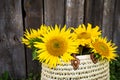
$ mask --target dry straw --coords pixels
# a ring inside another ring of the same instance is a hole
[[[79,68],[76,70],[75,71],[71,65],[71,63],[64,63],[62,66],[58,65],[55,69],[51,69],[46,66],[43,64],[42,63],[42,67],[41,80],[109,80],[109,62],[107,60],[103,60],[99,61],[95,64],[93,63],[90,57],[90,55],[84,55],[80,56],[77,56],[78,59],[79,57],[80,63]]]

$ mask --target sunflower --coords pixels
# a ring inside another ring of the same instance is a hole
[[[74,58],[70,55],[73,53],[77,53],[78,51],[78,44],[75,40],[74,38],[73,40],[71,33],[72,35],[71,30],[69,27],[67,30],[65,25],[61,30],[59,26],[55,25],[55,28],[50,27],[48,33],[43,35],[43,37],[41,37],[42,42],[36,42],[34,46],[40,50],[37,51],[38,55],[38,59],[39,61],[48,65],[48,67],[53,68],[55,68],[57,64],[61,64],[62,62],[60,61],[67,62],[69,61]]]
[[[102,38],[100,37],[94,41],[91,45],[92,49],[93,47],[93,52],[96,53],[98,53],[101,57],[103,59],[108,59],[108,61],[110,61],[114,59],[116,58],[114,57],[117,57],[116,51],[117,45],[116,47],[114,43],[111,43],[111,41],[107,41],[107,39],[106,38]]]
[[[38,37],[39,37],[46,33],[47,31],[46,32],[47,28],[45,25],[41,25],[39,29],[35,30],[36,29],[30,29],[30,31],[26,30],[24,34],[24,37],[22,37],[22,43],[23,43],[29,47],[30,48],[32,46],[34,41],[38,41],[39,40]]]
[[[80,45],[84,46],[90,44],[93,39],[94,41],[96,37],[97,38],[100,34],[101,36],[101,31],[99,31],[99,27],[97,26],[93,28],[92,29],[92,25],[88,23],[88,24],[87,28],[84,24],[77,26],[79,27],[74,30],[75,34],[74,37],[76,34],[77,39],[78,37],[79,43]]]

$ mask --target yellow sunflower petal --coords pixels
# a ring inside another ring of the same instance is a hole
[[[74,36],[76,35],[79,41],[79,44],[83,46],[88,45],[100,35],[101,35],[101,31],[99,31],[99,27],[97,26],[93,28],[92,29],[92,25],[88,23],[88,26],[85,26],[84,24],[77,26],[79,27],[74,30],[75,35]]]
[[[107,61],[112,61],[110,60],[115,59],[116,56],[117,58],[116,49],[117,47],[112,43],[107,41],[107,38],[102,38],[100,37],[98,38],[91,44],[91,48],[93,48],[93,52],[96,53],[100,54],[103,60],[105,58],[109,60]]]
[[[48,67],[53,68],[55,68],[57,64],[61,64],[61,59],[64,59],[62,60],[66,62],[71,61],[69,60],[74,58],[70,56],[72,55],[70,54],[74,53],[78,53],[78,45],[75,39],[74,40],[71,34],[71,29],[68,28],[67,30],[65,25],[63,28],[61,28],[57,25],[55,25],[55,28],[53,28],[51,27],[47,33],[46,35],[45,33],[41,39],[44,42],[39,42],[35,43],[35,45],[34,46],[39,49],[38,52],[39,61],[41,61],[48,65]]]
[[[31,41],[32,41],[37,38],[38,38],[44,34],[47,33],[47,28],[44,24],[44,28],[43,29],[43,25],[40,26],[42,27],[37,30],[33,29],[30,29],[28,32],[27,28],[24,34],[24,37],[22,39],[22,43],[24,43],[26,45],[31,47],[32,45],[31,46]]]

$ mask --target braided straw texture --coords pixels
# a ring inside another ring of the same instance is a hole
[[[65,63],[62,65],[58,65],[55,69],[51,69],[46,66],[43,64],[42,63],[42,67],[41,80],[109,80],[109,62],[105,60],[101,61],[98,61],[95,65],[90,58],[90,55],[83,55],[81,56],[77,56],[78,59],[79,57],[80,63],[79,68],[76,70],[73,69],[73,66],[71,66],[71,63]]]

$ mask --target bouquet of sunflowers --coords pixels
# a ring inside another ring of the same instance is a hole
[[[99,28],[99,26],[95,26],[93,29],[92,26],[89,22],[87,26],[83,24],[82,24],[77,27],[76,28],[72,27],[67,28],[65,24],[65,26],[61,28],[60,26],[56,25],[54,27],[52,26],[41,25],[37,30],[34,29],[26,30],[24,34],[24,37],[22,37],[22,43],[23,43],[33,50],[32,56],[33,54],[33,60],[38,60],[42,63],[46,64],[49,68],[54,68],[58,65],[63,63],[61,62],[70,62],[70,61],[75,59],[77,55],[83,55],[90,54],[93,61],[95,64],[97,61],[98,60],[103,60],[105,59],[109,61],[114,60],[115,60],[115,57],[117,57],[116,51],[117,47],[115,44],[110,41],[105,37],[102,37],[102,32]]]

